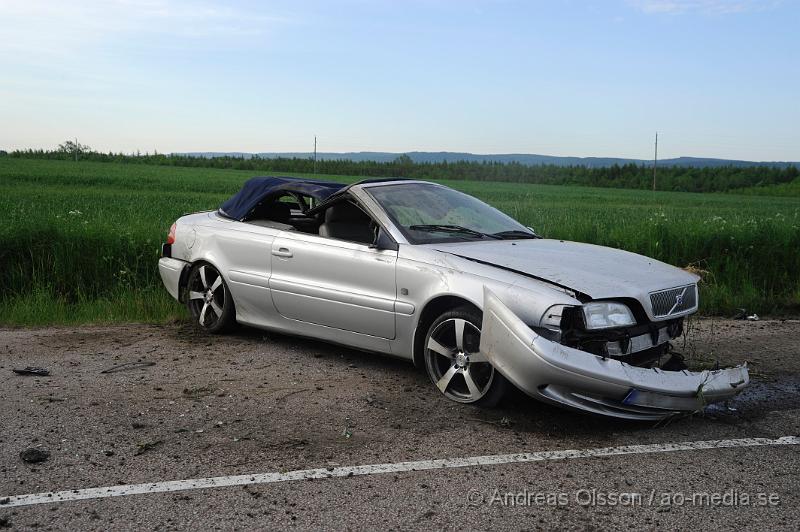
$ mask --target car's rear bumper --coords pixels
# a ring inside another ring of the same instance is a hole
[[[182,279],[182,275],[185,275],[184,270],[188,267],[189,263],[181,260],[167,257],[161,257],[158,264],[160,276],[167,290],[173,298],[180,301],[180,291]]]
[[[750,382],[746,365],[714,371],[690,372],[635,367],[610,358],[604,358],[562,345],[539,336],[521,320],[490,291],[486,288],[484,295],[483,321],[481,335],[481,350],[498,371],[524,392],[535,398],[562,406],[598,414],[629,419],[648,420],[661,419],[678,413],[699,411],[708,403],[726,400],[734,396]]]

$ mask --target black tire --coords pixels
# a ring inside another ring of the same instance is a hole
[[[201,263],[193,266],[188,276],[186,292],[186,304],[195,325],[199,328],[211,334],[220,334],[231,330],[235,324],[235,306],[227,284],[217,269],[206,263]]]
[[[480,331],[482,316],[478,310],[465,305],[444,313],[432,323],[425,337],[423,358],[428,375],[439,391],[453,401],[484,407],[493,407],[501,400],[508,386],[508,382],[488,361],[479,351]]]

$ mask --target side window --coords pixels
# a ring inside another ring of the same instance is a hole
[[[253,223],[260,222],[274,222],[282,224],[288,224],[291,218],[292,204],[284,202],[284,198],[288,198],[294,201],[291,196],[284,195],[282,196],[274,196],[262,199],[246,216],[244,221]]]
[[[319,223],[316,217],[307,216],[306,213],[314,203],[311,197],[292,192],[283,192],[266,197],[260,201],[243,220],[245,222],[266,227],[284,230],[297,230],[303,232],[317,234]]]
[[[302,215],[308,208],[308,204],[304,196],[297,194],[285,194],[276,200],[290,207],[291,213],[294,215]]]
[[[326,209],[322,215],[323,221],[319,228],[319,235],[325,237],[332,238],[369,245],[374,244],[378,226],[373,221],[360,207],[349,201],[341,201]]]

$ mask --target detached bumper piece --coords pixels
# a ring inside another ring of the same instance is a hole
[[[499,372],[530,396],[560,406],[597,414],[632,420],[659,420],[678,414],[700,411],[709,403],[724,401],[733,397],[749,383],[747,365],[713,371],[691,372],[686,370],[676,371],[637,367],[609,358],[605,358],[561,345],[536,334],[489,290],[484,289],[484,307],[480,349]]]

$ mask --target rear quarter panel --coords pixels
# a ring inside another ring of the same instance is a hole
[[[280,230],[248,224],[224,218],[213,212],[185,216],[177,222],[176,242],[173,246],[173,257],[195,263],[200,261],[208,263],[220,271],[230,290],[236,303],[237,321],[255,325],[262,325],[275,313],[268,287],[271,259],[271,245]]]

